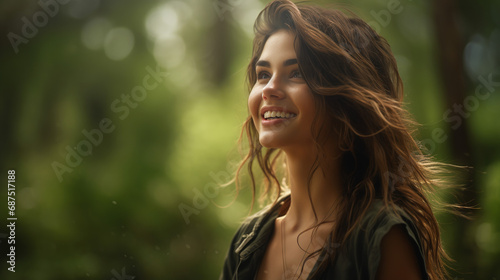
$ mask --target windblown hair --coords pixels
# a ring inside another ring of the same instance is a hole
[[[427,196],[437,188],[446,186],[446,178],[434,179],[445,170],[445,165],[432,160],[413,137],[416,123],[412,120],[403,104],[403,87],[395,59],[386,40],[377,34],[367,23],[353,15],[348,15],[338,10],[306,5],[297,5],[287,0],[276,0],[267,5],[257,18],[254,27],[253,54],[247,70],[247,81],[250,91],[256,81],[256,63],[262,52],[267,39],[278,30],[290,30],[295,36],[295,45],[299,69],[314,97],[317,111],[312,129],[318,156],[309,177],[318,169],[326,156],[325,145],[334,136],[341,152],[340,163],[343,187],[338,211],[339,215],[332,229],[332,242],[344,244],[374,200],[382,199],[387,207],[397,205],[409,214],[416,226],[423,246],[423,252],[430,279],[443,279],[447,274],[444,262],[448,258],[441,244],[439,227]],[[255,161],[262,171],[265,183],[263,193],[266,198],[271,192],[276,194],[275,203],[282,192],[278,171],[283,154],[279,149],[265,148],[260,144],[258,133],[250,115],[243,125],[240,144],[246,133],[249,151],[239,166],[236,175],[237,186],[241,172],[246,164],[250,176],[255,199],[256,181],[253,169]],[[321,262],[323,268],[334,260],[334,256]],[[332,125],[325,126],[320,120],[320,116],[329,120]]]

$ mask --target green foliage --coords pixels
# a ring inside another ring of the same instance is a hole
[[[220,189],[216,186],[231,179],[237,161],[241,160],[236,144],[242,124],[247,115],[245,78],[246,64],[250,59],[252,23],[265,3],[256,1],[96,1],[57,3],[58,11],[39,27],[32,38],[23,35],[23,16],[33,23],[35,13],[44,10],[36,1],[10,1],[0,4],[2,42],[0,56],[2,132],[2,173],[16,169],[16,273],[9,272],[4,261],[0,268],[0,279],[116,279],[126,274],[139,279],[216,279],[234,231],[250,209],[250,192],[245,188],[234,204],[234,184]],[[378,22],[381,34],[389,41],[396,56],[405,85],[409,109],[423,126],[420,131],[422,139],[431,138],[434,128],[451,129],[443,117],[445,107],[438,73],[429,2],[400,1],[401,12],[391,14],[386,25]],[[500,275],[497,264],[500,257],[500,193],[499,130],[496,121],[499,117],[500,99],[498,85],[487,100],[481,100],[467,119],[474,146],[477,189],[480,193],[481,210],[468,232],[476,247],[477,269],[472,272],[486,279]],[[350,2],[349,7],[368,21],[377,22],[376,14],[386,9],[390,0],[371,1],[359,0]],[[454,218],[443,217],[444,244],[453,247]],[[460,273],[467,273],[467,263],[476,261],[456,248],[452,248]],[[436,144],[435,155],[448,161],[453,159],[446,142]],[[486,30],[493,30],[491,44],[498,44],[499,25],[492,20]],[[11,32],[26,38],[27,42],[14,45],[7,35]],[[488,14],[489,5],[476,6],[471,15]],[[479,82],[474,76],[468,91],[471,96]],[[102,121],[108,122],[109,133],[102,129]],[[6,247],[6,238],[1,238],[1,248]],[[2,201],[7,201],[6,192],[1,192]],[[7,209],[0,216],[6,221]]]

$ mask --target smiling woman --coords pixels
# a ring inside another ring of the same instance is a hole
[[[256,190],[253,166],[256,161],[265,176],[263,196],[276,195],[273,203],[244,222],[234,237],[227,255],[221,279],[441,279],[447,275],[442,261],[448,257],[441,246],[439,228],[426,195],[437,186],[446,186],[445,181],[433,179],[447,166],[433,161],[423,153],[411,134],[412,120],[402,106],[403,88],[394,57],[387,42],[363,21],[353,16],[349,17],[340,11],[296,4],[285,0],[270,2],[256,19],[253,55],[247,73],[250,92],[248,106],[250,114],[243,127],[249,143],[249,151],[238,169],[236,183],[243,167],[247,165],[255,194]],[[278,179],[280,173],[285,173],[284,180]]]
[[[313,96],[307,84],[300,73],[294,47],[294,37],[291,32],[284,30],[279,30],[268,39],[265,47],[259,59],[256,63],[257,80],[249,96],[248,103],[254,124],[259,134],[259,142],[266,147],[279,148],[288,150],[312,147],[313,140],[310,130],[313,120],[315,107]]]

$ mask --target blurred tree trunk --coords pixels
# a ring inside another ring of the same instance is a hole
[[[464,67],[463,57],[464,43],[458,25],[460,14],[455,0],[431,0],[433,7],[433,16],[435,33],[437,40],[437,55],[440,68],[439,71],[446,104],[446,110],[451,109],[453,113],[460,116],[462,121],[460,125],[455,125],[451,127],[448,142],[450,146],[451,152],[458,164],[469,166],[474,166],[472,157],[473,153],[470,141],[470,135],[467,124],[467,114],[462,112],[466,111],[463,106],[465,98],[467,94],[467,84]],[[470,236],[471,236],[472,222],[465,219],[456,219],[455,236],[454,241],[451,245],[451,256],[458,261],[455,268],[462,272],[477,272],[477,267],[476,259],[477,252],[477,248]],[[463,183],[465,188],[457,193],[458,202],[470,206],[477,205],[477,191],[473,181],[472,174],[469,174]],[[462,265],[467,265],[467,267],[459,267]]]

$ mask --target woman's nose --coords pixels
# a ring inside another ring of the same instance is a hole
[[[279,81],[276,77],[272,77],[262,91],[262,97],[264,100],[273,99],[280,99],[284,98],[285,94],[283,90],[282,86]]]

